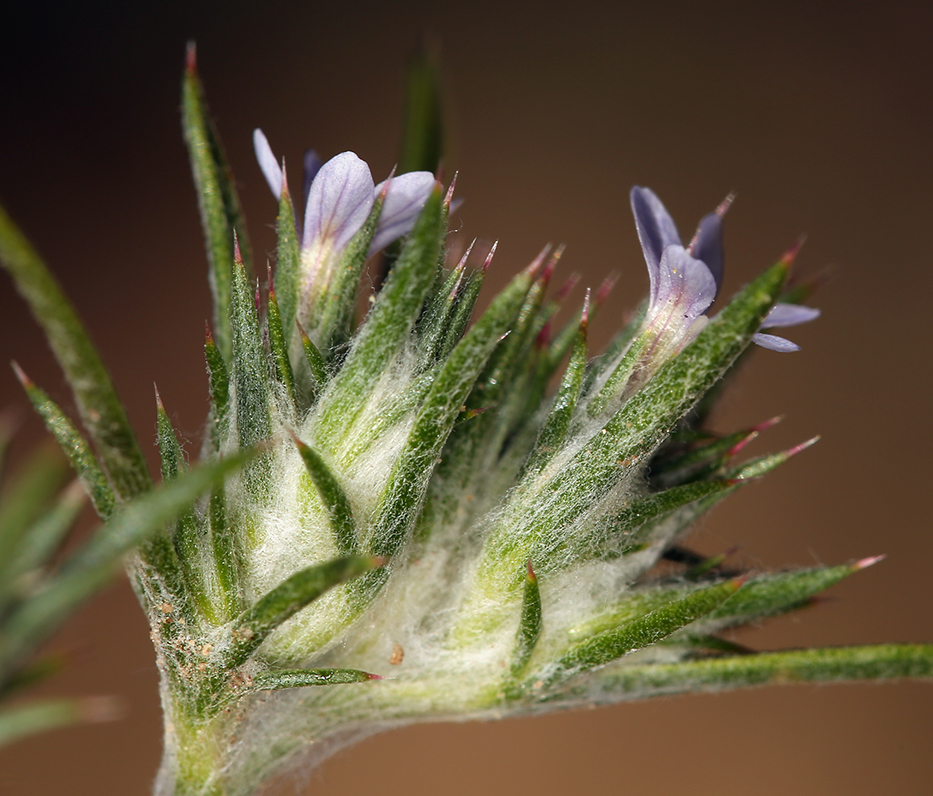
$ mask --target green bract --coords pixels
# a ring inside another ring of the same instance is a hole
[[[320,759],[348,740],[404,722],[457,717],[489,717],[676,692],[800,680],[931,676],[933,647],[907,645],[755,655],[715,635],[726,629],[801,607],[815,594],[873,561],[776,574],[725,573],[719,560],[695,560],[678,545],[692,521],[732,491],[783,463],[795,450],[740,463],[736,453],[760,428],[718,438],[699,429],[712,396],[785,290],[791,255],[778,261],[707,321],[688,281],[664,287],[601,357],[589,358],[586,326],[598,300],[553,332],[558,302],[546,294],[560,252],[541,255],[470,321],[488,263],[473,271],[470,252],[451,268],[445,246],[452,189],[404,194],[412,218],[385,256],[386,277],[362,322],[355,322],[357,284],[384,213],[397,212],[391,181],[374,194],[367,166],[347,152],[322,167],[311,190],[315,202],[336,196],[335,174],[361,196],[351,233],[328,231],[325,221],[347,209],[317,207],[318,238],[304,243],[285,173],[264,149],[265,169],[279,200],[277,269],[264,287],[250,271],[235,184],[206,109],[192,51],[184,83],[184,122],[208,245],[215,320],[206,342],[210,404],[202,466],[190,472],[167,413],[158,402],[157,423],[165,488],[123,508],[125,501],[148,491],[148,477],[119,402],[75,315],[14,229],[1,218],[0,253],[49,336],[75,391],[90,445],[45,396],[30,386],[32,399],[73,462],[99,512],[120,528],[144,502],[182,487],[214,490],[202,504],[177,506],[183,512],[143,545],[130,565],[155,641],[166,713],[166,750],[156,790],[162,794],[250,794],[303,752]],[[436,153],[439,124],[433,80],[415,80],[407,164],[433,169],[417,153]],[[657,319],[668,296],[691,310],[690,325],[660,345]],[[84,558],[107,561],[124,542],[106,538]],[[669,281],[679,274],[669,251],[654,264]],[[696,271],[707,267],[680,246],[678,257]],[[225,461],[226,481],[211,479]],[[313,295],[314,314],[300,304]],[[308,272],[325,281],[304,284]]]

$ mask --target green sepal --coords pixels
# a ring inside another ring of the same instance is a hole
[[[352,669],[328,669],[301,669],[270,671],[252,676],[247,688],[249,692],[341,684],[361,683],[381,679],[377,676],[360,670]]]
[[[279,309],[276,292],[270,281],[268,300],[267,324],[270,349],[277,379],[284,389],[288,398],[292,411],[297,409],[295,381],[290,361],[288,342],[283,329],[283,321]]]
[[[543,468],[564,443],[576,406],[586,368],[587,358],[587,335],[588,323],[587,310],[589,293],[577,332],[573,349],[559,388],[546,420],[539,434],[533,451],[525,467],[525,473],[533,473]]]
[[[208,509],[208,517],[211,541],[210,545],[217,577],[216,583],[219,593],[219,603],[214,606],[218,615],[230,621],[242,608],[240,581],[240,549],[235,530],[228,521],[226,510],[226,494],[222,484],[213,490],[210,497]]]
[[[74,308],[35,251],[2,208],[0,208],[0,263],[7,269],[43,331],[73,393],[81,419],[100,455],[100,461],[118,498],[125,500],[144,492],[152,485],[145,460],[124,408],[97,351]]]
[[[231,366],[235,400],[235,422],[238,444],[245,449],[268,439],[272,433],[271,407],[273,398],[267,361],[253,292],[242,261],[236,261],[233,270],[233,293],[231,307],[231,322],[233,346]],[[268,467],[262,460],[256,460],[245,467],[243,475],[247,489],[255,500],[263,500],[267,494]]]
[[[277,298],[282,328],[287,345],[285,349],[289,349],[297,318],[300,288],[300,243],[297,230],[295,210],[288,186],[284,161],[282,167],[282,191],[280,195],[276,231],[277,235],[276,266],[274,280],[270,282],[270,293],[273,286]]]
[[[192,506],[180,512],[173,524],[173,530],[170,535],[186,586],[185,590],[204,615],[216,621],[217,617],[206,590],[202,568],[199,519]],[[157,415],[157,439],[161,460],[161,474],[164,482],[169,482],[183,475],[188,470],[187,463],[170,419],[156,389]]]
[[[227,161],[217,132],[210,117],[197,69],[195,47],[189,42],[182,91],[182,123],[197,194],[209,265],[209,276],[214,308],[214,326],[218,347],[225,360],[229,361],[232,355],[233,337],[230,330],[231,306],[233,295],[231,268],[234,260],[234,236],[237,240],[243,261],[248,266],[251,260],[247,231],[237,192],[232,171]]]
[[[446,328],[436,350],[436,361],[444,361],[466,332],[477,300],[485,278],[486,268],[475,270],[467,274],[458,291]],[[487,265],[495,249],[495,245],[487,257]]]
[[[296,436],[294,440],[308,473],[315,485],[329,517],[334,540],[338,551],[342,555],[352,555],[359,551],[356,525],[349,500],[335,475],[317,451],[303,443]]]
[[[219,452],[223,441],[226,436],[229,420],[229,375],[226,364],[214,340],[209,328],[206,328],[205,355],[209,380],[209,387],[211,406],[208,421],[208,435],[214,452]]]
[[[310,392],[311,403],[313,404],[323,391],[329,379],[327,365],[321,353],[299,323],[297,326],[306,360],[309,368],[311,377]]]
[[[50,399],[48,395],[34,384],[14,363],[14,369],[33,406],[70,461],[72,467],[81,480],[99,516],[106,521],[113,512],[115,501],[114,494],[89,445],[57,404]]]
[[[439,371],[426,397],[393,472],[370,542],[372,553],[393,556],[407,539],[424,500],[424,494],[442,449],[467,397],[489,357],[514,319],[531,287],[533,274],[527,270],[515,277],[504,290],[497,295],[486,311],[455,348]]]
[[[252,654],[272,632],[299,611],[333,587],[352,579],[383,565],[384,559],[371,556],[347,556],[303,569],[295,573],[267,593],[232,622],[229,634],[229,645],[220,656],[219,671],[222,677],[234,668],[246,662]]]
[[[641,335],[632,341],[615,368],[599,392],[590,399],[587,404],[587,411],[590,417],[596,417],[602,414],[613,405],[617,405],[617,401],[622,398],[626,388],[635,372],[644,349],[649,340],[648,335]]]
[[[330,446],[341,436],[344,429],[354,423],[368,398],[370,388],[390,365],[407,339],[421,311],[426,295],[434,280],[436,265],[445,230],[440,188],[436,186],[426,203],[366,321],[357,334],[344,364],[334,379],[326,401],[320,408],[318,439]]]
[[[657,643],[712,612],[737,592],[742,584],[741,580],[733,580],[692,592],[684,597],[653,610],[616,628],[607,630],[573,646],[560,658],[545,679],[544,690],[549,689],[576,675],[607,664],[630,653]]]
[[[530,560],[527,565],[520,618],[511,668],[511,678],[517,678],[522,672],[532,655],[540,637],[542,629],[542,609],[539,585]]]
[[[79,604],[108,582],[118,569],[124,556],[142,543],[143,565],[154,568],[162,582],[175,586],[179,581],[177,560],[170,546],[171,558],[162,547],[155,556],[145,542],[194,503],[202,493],[244,464],[256,451],[242,451],[226,459],[192,469],[183,476],[156,488],[128,504],[74,553],[61,567],[55,577],[44,583],[29,600],[15,608],[4,625],[4,644],[0,649],[0,672],[17,664],[42,643]]]
[[[377,197],[366,221],[350,241],[332,272],[328,274],[321,274],[317,277],[326,285],[325,292],[317,298],[317,304],[311,307],[311,315],[307,319],[307,330],[317,342],[318,348],[327,362],[336,364],[341,359],[352,333],[359,284],[384,203],[384,194]]]

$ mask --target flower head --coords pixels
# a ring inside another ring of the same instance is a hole
[[[662,362],[692,340],[707,322],[705,313],[712,304],[722,284],[724,265],[722,230],[723,219],[734,198],[732,193],[712,212],[703,217],[689,245],[684,249],[675,224],[660,199],[648,188],[634,186],[630,195],[637,230],[648,268],[650,284],[649,302],[645,324],[657,336],[651,350],[655,361]],[[792,304],[778,303],[771,311],[762,325],[762,329],[795,325],[813,320],[820,315],[819,310]],[[781,337],[759,333],[752,338],[759,346],[781,352],[798,351],[799,346]]]
[[[343,254],[358,234],[371,235],[367,251],[368,257],[409,232],[436,182],[431,172],[419,171],[393,176],[375,186],[368,164],[351,151],[343,152],[323,163],[312,149],[305,155],[304,214],[300,229],[300,296],[297,319],[306,326],[313,317],[315,307],[323,300]],[[257,128],[254,132],[254,147],[259,165],[273,194],[280,200],[286,187],[284,170],[274,155],[263,132]],[[363,230],[374,208],[379,214],[374,230]]]

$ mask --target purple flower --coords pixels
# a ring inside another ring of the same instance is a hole
[[[632,188],[630,196],[636,226],[648,269],[650,285],[649,301],[645,325],[658,336],[652,347],[655,355],[663,359],[679,350],[693,339],[707,322],[706,312],[713,302],[722,283],[724,260],[722,236],[722,220],[734,198],[732,193],[712,212],[704,216],[688,246],[684,247],[674,222],[661,201],[650,189],[636,186]],[[819,315],[819,310],[788,304],[776,304],[762,325],[762,329],[794,325],[812,320]],[[758,333],[752,339],[763,347],[782,352],[800,350],[793,342],[773,335]]]
[[[369,247],[369,256],[411,230],[435,183],[434,176],[429,172],[411,172],[394,177],[375,185],[368,165],[353,152],[344,152],[323,163],[312,150],[305,156],[305,206],[303,222],[300,226],[301,252],[301,307],[299,317],[308,315],[315,300],[326,292],[330,278],[348,244],[364,225],[377,199],[383,195],[383,204],[376,230]],[[254,132],[254,147],[259,165],[274,195],[279,199],[283,189],[283,171],[272,151],[264,134],[257,128]]]

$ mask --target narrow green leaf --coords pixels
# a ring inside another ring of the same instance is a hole
[[[73,392],[81,419],[99,453],[103,470],[108,474],[115,492],[120,499],[128,499],[148,490],[151,482],[146,463],[125,411],[98,353],[73,307],[38,255],[16,227],[4,210],[0,207],[0,263],[9,271],[18,289],[45,333],[47,340]]]
[[[81,480],[99,516],[105,520],[112,515],[115,503],[114,494],[89,445],[60,408],[18,368],[14,362],[14,369],[33,406],[70,461],[72,467]]]
[[[235,530],[227,520],[225,490],[221,484],[212,491],[209,504],[208,515],[211,537],[211,546],[217,578],[216,584],[219,592],[219,600],[216,600],[218,615],[230,621],[242,608],[241,601],[240,576],[241,567],[238,541]]]
[[[46,444],[35,450],[13,480],[7,484],[0,495],[0,562],[6,562],[12,557],[23,540],[29,534],[32,524],[46,511],[68,474],[68,465],[61,453],[53,446]]]
[[[310,390],[311,394],[311,402],[314,403],[323,391],[329,380],[327,365],[321,353],[299,323],[297,327],[299,332],[306,360],[310,370],[311,378]]]
[[[456,347],[438,373],[427,395],[403,450],[395,466],[370,542],[372,552],[381,555],[394,556],[408,537],[416,517],[421,509],[427,485],[441,451],[465,401],[489,357],[521,307],[532,283],[533,273],[527,270],[516,276],[504,290],[495,298],[486,311]]]
[[[213,339],[209,326],[206,330],[205,352],[208,374],[211,406],[208,422],[208,433],[214,452],[219,452],[223,441],[226,436],[229,419],[229,376],[225,362]]]
[[[270,671],[253,676],[248,686],[248,691],[278,690],[282,689],[341,684],[361,683],[381,679],[380,677],[360,670],[350,669],[297,669],[289,670]]]
[[[589,291],[587,296],[572,353],[553,404],[539,435],[534,449],[525,469],[525,473],[533,473],[542,469],[558,450],[562,447],[576,407],[587,363],[587,340]]]
[[[273,398],[268,367],[253,292],[242,261],[238,260],[234,266],[233,294],[231,303],[232,353],[231,365],[235,404],[235,419],[237,439],[241,448],[247,448],[266,440],[272,435],[271,406]],[[261,459],[247,465],[243,473],[244,482],[254,498],[261,500],[267,493],[268,468]]]
[[[270,281],[267,323],[271,353],[277,379],[284,388],[289,399],[292,408],[297,410],[295,382],[289,356],[289,348],[284,332],[275,290]]]
[[[617,401],[621,399],[636,369],[647,342],[647,337],[643,335],[634,340],[619,361],[617,365],[601,389],[587,404],[587,411],[590,417],[596,417],[605,412],[610,406],[617,405]]]
[[[118,717],[115,700],[104,697],[92,697],[80,699],[52,699],[40,700],[12,708],[0,711],[0,747],[31,735],[78,723],[92,721],[108,721]]]
[[[588,701],[598,697],[599,693],[610,695],[628,694],[640,698],[691,692],[715,692],[747,687],[815,682],[841,682],[859,680],[933,679],[933,644],[886,644],[882,645],[809,649],[710,658],[681,663],[611,667],[594,673],[581,688],[585,688]],[[574,699],[577,695],[569,688],[560,698]]]
[[[573,676],[606,664],[632,652],[655,644],[713,611],[732,596],[741,587],[741,581],[733,580],[693,592],[682,598],[650,612],[619,627],[605,631],[574,646],[559,659],[554,669],[546,678],[544,689],[549,689]]]
[[[539,586],[530,559],[527,567],[520,619],[511,669],[512,678],[518,677],[528,662],[536,646],[542,630],[542,610]]]
[[[407,339],[420,313],[426,295],[434,280],[435,269],[445,229],[444,216],[439,185],[428,199],[365,323],[355,338],[351,349],[328,394],[325,405],[321,405],[318,440],[330,446],[356,419],[369,396],[369,388],[392,362]]]
[[[399,164],[399,173],[423,170],[435,173],[438,169],[443,151],[443,125],[440,83],[436,59],[422,45],[408,63],[405,116],[402,154]]]
[[[357,538],[357,530],[349,500],[336,477],[319,453],[296,438],[294,440],[307,470],[316,487],[329,516],[335,543],[341,555],[350,555],[359,552],[359,544]]]
[[[72,528],[85,504],[86,497],[83,486],[76,481],[59,496],[53,507],[29,527],[20,544],[10,557],[0,560],[0,613],[11,599],[23,585],[19,579],[29,576],[48,562]]]
[[[230,331],[230,307],[232,300],[232,279],[231,268],[234,261],[234,235],[237,238],[244,263],[248,265],[251,259],[246,227],[236,190],[233,174],[226,160],[220,140],[209,114],[196,64],[195,48],[192,42],[189,46],[182,90],[182,123],[196,188],[209,265],[209,276],[214,306],[214,326],[218,347],[225,360],[229,361],[232,354],[232,335]]]
[[[370,556],[347,556],[306,568],[295,573],[258,600],[253,606],[242,613],[232,624],[229,646],[222,656],[219,671],[224,675],[234,668],[244,663],[273,631],[300,610],[315,600],[331,588],[383,565],[385,560]]]
[[[878,562],[878,558],[869,558],[848,564],[830,567],[819,567],[796,571],[760,575],[753,578],[731,599],[697,623],[696,633],[707,634],[718,632],[726,628],[759,620],[791,611],[806,604],[811,597],[829,588],[850,575]]]
[[[174,523],[174,531],[171,535],[178,562],[186,584],[186,591],[204,615],[216,620],[216,614],[210,601],[205,582],[205,574],[202,570],[201,551],[202,526],[194,508],[190,507],[180,513]],[[163,482],[169,482],[183,475],[187,470],[187,463],[173,427],[159,395],[156,390],[157,412],[157,439],[161,457]]]
[[[219,461],[193,468],[184,475],[131,502],[70,557],[61,568],[58,575],[11,614],[4,627],[4,644],[0,649],[0,671],[4,671],[24,658],[48,637],[78,604],[105,585],[118,569],[121,559],[136,546],[155,534],[194,503],[200,495],[255,455],[255,451],[249,450]],[[157,566],[159,577],[173,581],[178,575],[171,570],[172,562],[158,561],[149,565]]]
[[[295,210],[288,186],[286,169],[283,161],[282,168],[282,192],[280,197],[277,221],[277,242],[276,265],[274,281],[270,283],[274,288],[278,303],[282,328],[285,332],[286,348],[289,349],[298,313],[300,269],[300,246],[296,224]]]
[[[487,256],[485,265],[482,269],[473,271],[467,274],[458,292],[444,332],[436,349],[436,361],[443,361],[450,353],[463,336],[469,325],[473,311],[484,281],[487,269],[496,248],[495,243]]]

